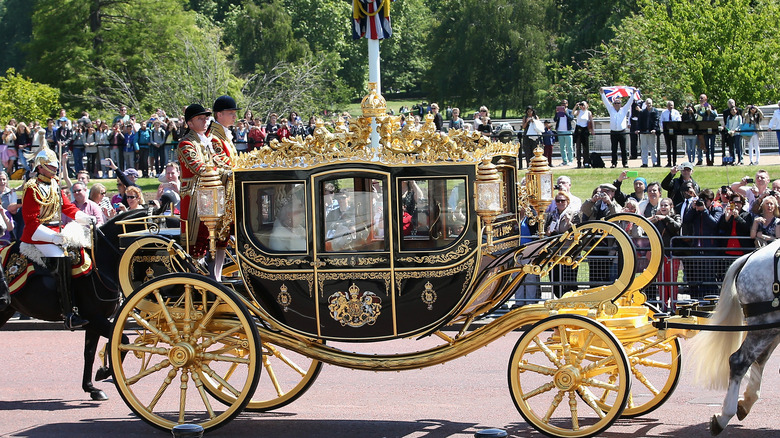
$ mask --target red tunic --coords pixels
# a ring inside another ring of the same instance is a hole
[[[180,205],[181,215],[181,229],[183,242],[189,249],[190,254],[196,257],[202,257],[208,249],[209,244],[207,227],[197,218],[196,206],[192,198],[198,188],[200,178],[208,171],[215,170],[220,173],[231,166],[230,156],[226,155],[224,151],[215,147],[213,140],[208,143],[203,143],[196,132],[190,131],[179,143],[177,151],[181,169],[181,201]],[[226,247],[226,240],[218,241],[218,246]]]
[[[25,184],[22,206],[22,216],[25,224],[21,239],[22,242],[32,244],[44,244],[52,242],[46,242],[33,240],[33,235],[41,223],[41,210],[42,206],[40,202],[40,186],[51,186],[50,182],[45,181],[43,177],[39,175],[37,179],[29,181]],[[61,213],[73,219],[80,210],[72,203],[69,198],[59,187],[55,179],[55,185],[59,193],[61,209],[59,209]],[[55,216],[46,222],[60,222],[61,218],[59,214],[55,214]],[[53,230],[59,232],[60,228],[56,226],[45,225]]]

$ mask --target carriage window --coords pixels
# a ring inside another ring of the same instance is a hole
[[[467,193],[465,179],[459,178],[450,179],[407,179],[399,180],[400,205],[402,246],[403,250],[440,248],[449,245],[451,241],[462,234],[468,218]]]
[[[321,236],[320,241],[324,243],[323,250],[336,252],[349,251],[373,251],[386,250],[384,203],[384,180],[372,178],[340,178],[320,181],[321,204],[322,214],[318,215],[324,222],[320,232]]]
[[[248,190],[248,223],[252,233],[264,249],[275,252],[298,252],[307,250],[307,234],[304,183],[285,183],[283,184],[260,184],[252,185]]]

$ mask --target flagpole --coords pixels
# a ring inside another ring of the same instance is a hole
[[[380,56],[380,41],[377,39],[372,39],[368,38],[368,52],[369,74],[369,82],[377,83],[377,92],[381,94]],[[379,151],[379,135],[377,131],[377,125],[376,118],[372,116],[371,127],[371,144],[374,151]]]

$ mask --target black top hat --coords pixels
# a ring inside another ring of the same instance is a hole
[[[212,106],[214,113],[227,110],[240,110],[237,106],[236,102],[231,96],[224,95],[217,98]]]
[[[205,115],[210,116],[212,113],[204,108],[202,105],[195,103],[197,104],[192,104],[188,106],[185,110],[185,122],[188,122],[195,117],[201,115]]]

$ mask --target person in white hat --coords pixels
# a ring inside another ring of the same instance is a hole
[[[25,184],[23,190],[22,214],[25,224],[21,239],[20,252],[31,260],[47,261],[51,272],[58,276],[58,289],[65,325],[70,330],[86,325],[88,321],[80,317],[72,295],[70,284],[71,276],[71,259],[66,254],[63,248],[65,237],[61,232],[61,216],[65,215],[82,225],[95,225],[98,219],[79,210],[61,190],[57,176],[59,164],[56,154],[44,143],[35,156],[33,164],[37,176],[28,180]]]

